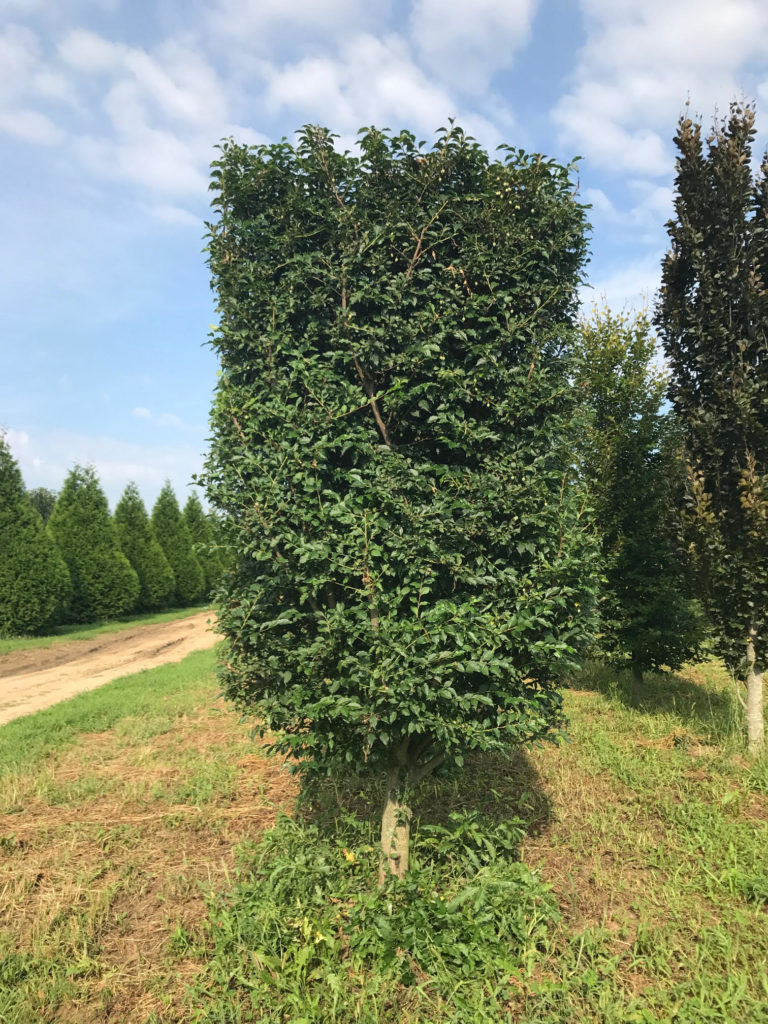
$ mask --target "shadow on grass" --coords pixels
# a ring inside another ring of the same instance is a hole
[[[631,671],[597,662],[587,663],[581,673],[570,682],[573,689],[594,691],[620,703],[629,709],[652,715],[669,715],[678,718],[683,728],[712,742],[722,743],[740,736],[742,713],[736,697],[732,679],[721,663],[711,661],[695,665],[686,666],[678,672],[664,671],[646,672],[642,684],[633,688]]]
[[[413,832],[417,835],[420,827],[436,825],[449,826],[452,814],[477,816],[478,821],[491,828],[517,822],[525,835],[538,836],[544,831],[552,819],[552,804],[543,787],[539,773],[525,750],[518,750],[505,757],[499,754],[475,754],[468,757],[463,768],[448,764],[422,783],[413,799]],[[356,777],[341,781],[329,779],[305,781],[299,803],[301,814],[325,835],[338,835],[340,820],[367,822],[370,842],[374,842],[378,833],[383,801],[383,779]]]

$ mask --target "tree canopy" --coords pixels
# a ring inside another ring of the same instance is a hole
[[[173,596],[173,603],[179,606],[191,605],[203,597],[205,590],[205,577],[199,561],[193,550],[192,539],[181,512],[177,499],[170,482],[166,482],[155,503],[152,513],[152,525],[154,533],[170,565],[175,581]]]
[[[191,492],[184,507],[183,517],[192,541],[193,549],[204,573],[206,595],[210,595],[218,585],[223,571],[223,567],[219,554],[218,546],[213,527],[203,508],[201,501],[195,492]]]
[[[172,569],[156,537],[144,504],[135,483],[129,483],[115,509],[114,518],[121,549],[137,574],[139,581],[139,593],[136,604],[137,610],[148,611],[168,606],[171,602],[175,589],[175,581]]]
[[[710,136],[704,141],[700,124],[683,116],[675,140],[678,150],[675,213],[668,225],[671,247],[663,263],[661,293],[655,317],[671,367],[670,397],[684,429],[689,471],[689,517],[701,591],[716,629],[717,650],[735,671],[746,666],[749,742],[755,752],[764,746],[762,682],[768,650],[768,154],[756,178],[751,169],[751,152],[755,134],[753,109],[734,103],[726,120],[716,122]]]
[[[62,612],[70,591],[69,574],[59,551],[46,529],[39,513],[32,505],[23,484],[21,473],[4,437],[0,433],[0,636],[33,633],[52,623]]]
[[[681,436],[672,413],[663,409],[667,379],[656,353],[656,340],[646,315],[617,314],[605,309],[595,309],[591,317],[582,321],[578,337],[579,362],[576,383],[591,414],[584,428],[580,449],[600,537],[606,581],[601,591],[601,649],[609,658],[627,661],[633,670],[635,698],[644,670],[662,667],[677,668],[696,654],[703,636],[702,618],[690,596],[680,537],[678,510],[682,488],[680,465]]]
[[[467,750],[501,749],[545,735],[560,719],[559,680],[571,669],[591,628],[595,559],[572,455],[575,402],[569,380],[572,325],[585,249],[584,218],[568,168],[509,148],[495,161],[454,125],[428,151],[408,133],[361,132],[359,157],[337,152],[326,129],[306,127],[297,142],[250,148],[225,141],[211,174],[217,222],[210,226],[209,254],[220,319],[213,341],[221,362],[207,472],[208,497],[225,521],[235,558],[218,619],[228,642],[223,681],[228,696],[276,736],[274,749],[326,770],[387,771],[387,800],[381,828],[385,867],[402,874],[407,862],[408,789],[448,757],[460,763]]]
[[[92,467],[75,466],[67,476],[50,517],[49,528],[65,560],[72,582],[72,594],[69,602],[67,616],[69,621],[83,623],[118,616],[134,608],[139,591],[138,578],[119,546],[116,530],[109,513],[107,500]]]

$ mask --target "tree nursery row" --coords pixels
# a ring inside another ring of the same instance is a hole
[[[217,543],[215,522],[193,491],[182,512],[170,483],[165,484],[149,516],[135,483],[128,484],[112,515],[94,469],[77,466],[69,473],[58,496],[44,487],[26,491],[20,471],[4,438],[0,438],[0,635],[9,636],[44,632],[59,624],[93,622],[133,613],[188,606],[206,599],[217,585],[222,572],[221,547]]]

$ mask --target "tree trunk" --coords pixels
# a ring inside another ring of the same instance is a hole
[[[763,697],[763,667],[757,665],[753,637],[747,643],[746,707],[748,748],[751,755],[758,756],[763,753],[765,747]]]
[[[631,702],[634,707],[638,706],[641,700],[644,677],[643,668],[638,662],[633,660],[631,666]]]
[[[381,838],[381,856],[379,872],[379,884],[383,885],[389,875],[404,878],[409,866],[409,850],[411,815],[408,793],[408,770],[405,764],[393,764],[389,769],[382,817]]]

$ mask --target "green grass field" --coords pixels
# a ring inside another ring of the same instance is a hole
[[[53,629],[51,633],[44,636],[0,638],[0,655],[21,650],[46,648],[73,640],[89,640],[104,634],[121,631],[142,625],[150,625],[183,618],[208,609],[210,605],[202,605],[183,609],[179,609],[158,613],[135,615],[102,623],[60,626]]]
[[[204,651],[173,665],[131,676],[0,728],[0,1014],[3,1024],[119,1022],[146,1024],[353,1022],[597,1024],[759,1024],[768,1020],[768,764],[747,761],[740,742],[740,712],[727,676],[713,663],[673,676],[650,676],[640,709],[629,706],[627,678],[594,665],[565,694],[571,729],[565,740],[505,759],[472,759],[464,772],[446,770],[421,793],[411,876],[380,891],[375,887],[377,794],[358,779],[305,792],[297,807],[295,780],[251,745],[247,726],[217,700],[214,651]]]

